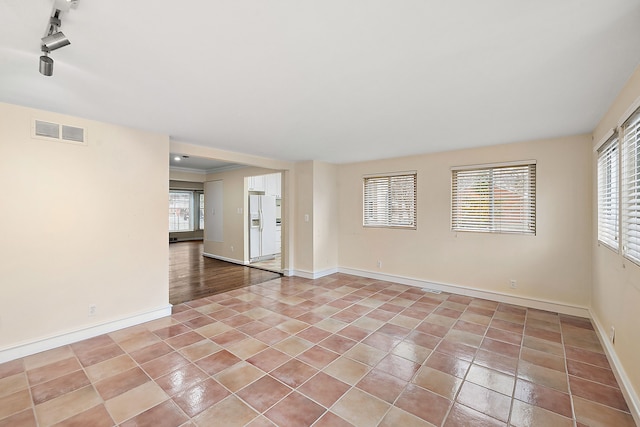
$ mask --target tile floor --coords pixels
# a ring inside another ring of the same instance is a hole
[[[175,306],[172,316],[0,365],[0,426],[274,426],[559,426],[631,426],[635,425],[589,320],[451,294],[430,294],[416,288],[340,274],[313,281],[287,277]]]
[[[277,253],[273,259],[257,262],[251,263],[250,266],[256,267],[262,269],[270,271],[278,272],[282,272],[282,268],[281,253]]]

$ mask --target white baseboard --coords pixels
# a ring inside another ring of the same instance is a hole
[[[333,268],[325,270],[316,272],[311,272],[304,270],[290,270],[291,275],[305,278],[310,279],[316,279],[324,277],[338,272],[338,268]]]
[[[622,364],[618,357],[614,347],[610,340],[606,331],[599,319],[591,309],[590,311],[591,319],[596,328],[596,332],[604,349],[614,374],[624,396],[628,406],[636,424],[640,426],[640,398],[636,393]]]
[[[0,363],[9,361],[83,340],[128,327],[154,320],[171,315],[171,303],[169,305],[149,311],[120,319],[107,322],[87,327],[13,346],[8,348],[0,349]]]
[[[225,257],[208,253],[204,252],[203,251],[202,255],[209,258],[215,259],[240,265],[248,266],[249,264],[244,262],[244,261],[239,260]]]
[[[337,270],[342,273],[380,280],[393,282],[415,287],[426,288],[468,296],[501,302],[565,314],[588,318],[590,317],[589,309],[586,307],[577,306],[555,301],[543,300],[527,297],[523,297],[511,295],[495,291],[491,291],[457,285],[438,283],[425,280],[362,270],[341,267]]]

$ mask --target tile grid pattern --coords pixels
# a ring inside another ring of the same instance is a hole
[[[174,315],[0,365],[0,426],[211,426],[469,426],[635,426],[591,323],[586,319],[446,293],[431,294],[412,287],[339,274],[316,280],[283,278],[174,306]]]

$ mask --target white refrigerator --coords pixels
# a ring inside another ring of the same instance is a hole
[[[267,259],[274,259],[276,252],[276,197],[264,195],[249,195],[249,233],[250,255],[250,262],[254,262]]]

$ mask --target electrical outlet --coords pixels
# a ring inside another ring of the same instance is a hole
[[[382,261],[378,260],[377,263],[377,267],[380,268],[382,267]]]
[[[517,281],[513,279],[511,279],[510,282],[510,288],[512,289],[516,289],[517,287]]]
[[[234,252],[234,247],[233,244],[230,248],[231,252]]]
[[[609,334],[612,344],[615,344],[615,328],[616,327],[612,326],[610,328],[610,334]]]
[[[95,316],[97,310],[97,306],[94,304],[90,305],[89,304],[88,311],[88,316]]]

